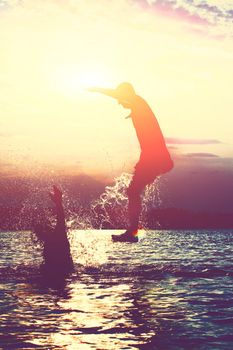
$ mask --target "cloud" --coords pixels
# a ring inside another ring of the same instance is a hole
[[[115,10],[117,6],[133,5],[137,4],[146,11],[155,13],[162,16],[196,25],[202,26],[229,25],[230,27],[233,17],[232,2],[229,0],[225,1],[209,0],[205,1],[197,0],[112,0],[111,5],[112,9]],[[52,5],[56,5],[60,8],[65,8],[71,11],[79,11],[80,7],[84,6],[91,5],[91,1],[87,2],[87,1],[59,0],[48,0],[45,4]],[[0,10],[5,10],[19,6],[37,6],[38,3],[42,3],[44,7],[44,1],[38,0],[34,1],[30,0],[0,0]],[[93,4],[100,6],[104,9],[108,3],[106,0],[100,0],[97,2],[93,1]]]
[[[22,0],[0,0],[0,11],[3,10],[8,9],[17,5],[18,5],[22,3]]]
[[[7,1],[3,0],[0,0],[0,10],[2,9],[6,9],[4,8],[8,7]]]
[[[225,3],[208,0],[204,2],[196,0],[192,1],[188,0],[136,0],[134,1],[148,11],[152,11],[157,14],[166,17],[176,20],[187,22],[193,25],[203,27],[221,27],[225,33],[225,34],[229,34],[229,30],[232,30],[233,11],[229,1],[226,1]]]
[[[209,23],[206,19],[201,17],[200,15],[193,13],[190,12],[190,10],[182,6],[178,6],[176,1],[170,1],[158,0],[153,2],[151,1],[150,0],[149,5],[148,9],[152,9],[154,11],[159,14],[166,15],[164,16],[184,21],[191,23],[203,25],[207,25]],[[146,1],[143,1],[139,0],[138,2],[142,3]]]
[[[189,145],[187,144],[194,145],[203,145],[214,144],[218,144],[222,143],[221,141],[214,139],[193,139],[175,138],[167,138],[165,139],[167,144],[174,144],[183,145],[181,144]]]
[[[212,153],[188,153],[184,155],[185,157],[194,158],[219,158],[219,156]]]

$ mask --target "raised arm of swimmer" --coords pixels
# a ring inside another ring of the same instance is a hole
[[[56,228],[59,229],[57,232],[64,232],[66,229],[65,217],[64,210],[62,202],[62,192],[55,186],[53,186],[53,194],[51,191],[50,196],[51,200],[54,202],[55,206],[56,215],[57,217]]]

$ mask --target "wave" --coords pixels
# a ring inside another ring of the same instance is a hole
[[[75,264],[75,268],[67,277],[72,280],[80,279],[84,279],[87,277],[95,279],[98,278],[104,279],[106,282],[124,278],[135,280],[144,280],[151,281],[160,279],[164,279],[172,277],[187,278],[193,279],[194,278],[206,278],[229,277],[233,277],[233,265],[226,266],[222,267],[205,265],[193,267],[189,266],[183,266],[178,264],[166,263],[168,264],[149,265],[144,264],[132,266],[121,264],[106,264],[97,267],[93,266],[84,266],[79,264]],[[13,267],[4,267],[0,268],[0,283],[15,282],[28,282],[39,279],[43,279],[44,275],[43,271],[40,266],[21,265]],[[63,277],[59,271],[53,271],[55,274],[55,278]]]

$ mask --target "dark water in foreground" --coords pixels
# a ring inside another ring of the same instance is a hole
[[[110,237],[112,231],[72,231],[71,239],[75,263],[75,271],[65,279],[53,276],[46,279],[40,272],[39,266],[41,262],[39,249],[32,245],[30,233],[23,232],[0,233],[0,246],[1,250],[0,265],[0,349],[102,349],[106,350],[131,349],[165,350],[174,349],[209,349],[233,349],[233,232],[221,231],[151,231],[141,234],[141,241],[137,244],[112,243]]]

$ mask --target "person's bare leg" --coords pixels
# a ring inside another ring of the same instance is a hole
[[[140,175],[140,173],[136,171],[129,186],[127,190],[128,200],[128,208],[129,226],[125,233],[124,233],[120,235],[113,235],[112,238],[114,241],[127,242],[138,242],[137,232],[138,232],[139,219],[141,211],[141,195],[144,189],[145,189],[146,183],[141,179],[143,179]]]
[[[142,208],[142,200],[141,196],[147,185],[151,184],[156,178],[156,175],[149,174],[143,170],[136,166],[136,169],[131,182],[127,190],[128,200],[128,206],[129,226],[125,233],[118,235],[112,235],[113,241],[128,242],[138,242],[138,236],[137,236],[139,224],[139,220]]]
[[[133,187],[134,183],[132,181],[132,185],[128,188],[127,194],[128,192],[128,207],[129,225],[128,232],[134,234],[137,232],[139,224],[139,219],[142,207],[141,204],[141,193],[143,192],[144,188],[140,188],[140,189]]]

